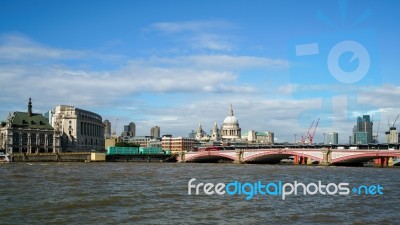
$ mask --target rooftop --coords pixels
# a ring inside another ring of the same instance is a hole
[[[36,129],[44,129],[53,130],[53,128],[42,114],[38,114],[32,113],[30,117],[28,112],[14,112],[11,119],[11,127],[15,128]]]

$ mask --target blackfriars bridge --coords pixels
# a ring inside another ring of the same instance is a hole
[[[236,163],[278,163],[283,159],[293,158],[293,164],[309,164],[332,165],[361,165],[365,162],[373,160],[376,166],[392,166],[396,164],[400,164],[400,149],[396,148],[379,149],[373,148],[367,148],[364,146],[350,148],[332,147],[323,146],[310,148],[298,146],[294,147],[279,147],[270,146],[263,148],[252,149],[245,146],[237,147],[231,150],[203,151],[193,151],[180,153],[178,157],[178,162],[213,162],[230,161]]]

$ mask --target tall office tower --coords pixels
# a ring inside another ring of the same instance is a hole
[[[372,143],[373,139],[373,134],[372,132],[373,128],[373,124],[370,119],[370,116],[368,115],[363,115],[363,117],[358,117],[357,119],[357,123],[354,128],[353,131],[353,143],[356,144],[363,144]]]
[[[337,145],[338,143],[338,133],[334,132],[331,132],[327,134],[327,139],[326,143],[329,144]]]
[[[155,126],[151,128],[150,132],[150,136],[154,137],[155,138],[159,138],[160,136],[160,128],[159,126]]]
[[[106,138],[110,138],[111,136],[111,124],[109,120],[104,120],[103,123],[105,127],[104,130],[104,135]]]
[[[125,137],[129,136],[130,137],[135,137],[136,135],[136,126],[134,122],[133,122],[129,123],[130,124],[124,126],[124,131],[121,136]]]

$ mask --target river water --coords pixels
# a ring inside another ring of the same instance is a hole
[[[275,165],[200,164],[178,163],[12,163],[10,164],[0,164],[0,224],[262,224],[260,223],[285,224],[305,223],[310,224],[395,224],[399,222],[400,208],[399,204],[400,194],[400,168],[346,167]],[[288,196],[283,201],[280,196],[268,195],[256,195],[248,201],[245,195],[206,195],[202,190],[199,195],[194,195],[196,190],[192,188],[192,195],[188,195],[188,181],[192,178],[197,178],[193,184],[203,183],[256,182],[275,182],[292,183],[296,181],[307,184],[320,181],[324,184],[346,182],[350,188],[362,185],[380,185],[383,189],[383,194],[369,195],[351,193],[347,195],[321,195],[323,194]]]

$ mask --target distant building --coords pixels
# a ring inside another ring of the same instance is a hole
[[[232,105],[231,105],[229,110],[228,115],[224,120],[221,131],[222,133],[222,139],[225,140],[237,140],[241,138],[241,128],[239,127],[239,123],[237,118],[234,115]]]
[[[218,127],[217,123],[215,121],[213,129],[211,130],[210,139],[212,141],[217,141],[221,139],[221,135],[220,130]]]
[[[148,142],[154,138],[151,136],[137,136],[133,137],[125,136],[126,137],[121,137],[121,139],[123,142],[134,143],[140,145],[140,147],[148,147]]]
[[[66,105],[60,105],[55,108],[54,113],[52,119],[52,126],[55,127],[57,126],[60,127],[62,133],[61,140],[61,145],[64,151],[89,151],[93,150],[104,149],[105,144],[104,131],[104,125],[102,121],[102,117],[95,113],[85,110]]]
[[[248,139],[246,140],[250,143],[257,143],[270,144],[274,144],[274,133],[270,132],[257,132],[253,130],[250,130],[247,134],[247,138],[246,136],[242,136],[242,139]]]
[[[390,130],[387,132],[385,132],[386,138],[386,143],[395,144],[399,143],[399,134],[396,127],[390,127]]]
[[[353,143],[356,144],[363,144],[372,143],[373,141],[373,134],[372,132],[373,128],[373,124],[371,120],[369,115],[363,115],[363,117],[358,117],[357,119],[357,123],[354,127],[353,132]]]
[[[369,142],[367,141],[368,133],[366,132],[354,132],[353,135],[353,144],[366,144]]]
[[[180,137],[163,137],[162,140],[162,146],[163,150],[169,150],[173,153],[185,152],[193,150],[194,144],[194,139],[190,138]]]
[[[162,145],[162,139],[160,138],[154,138],[150,140],[149,139],[147,146],[148,147],[160,147],[161,149]]]
[[[124,130],[122,134],[120,135],[123,137],[135,137],[136,135],[136,126],[134,122],[130,122],[129,124],[124,126]]]
[[[334,132],[331,132],[327,134],[327,138],[326,143],[327,144],[337,145],[338,143],[338,133]]]
[[[199,126],[195,133],[195,140],[202,141],[209,141],[210,139],[210,138],[202,128],[201,124],[199,124]]]
[[[159,126],[155,126],[151,128],[150,132],[150,136],[154,137],[155,138],[159,138],[160,136],[160,128]]]
[[[194,130],[193,130],[189,133],[188,137],[194,139],[195,138],[195,134],[196,134]]]
[[[247,132],[242,132],[242,136],[241,139],[249,142],[252,142],[256,140],[256,132],[255,130],[251,130]]]
[[[111,122],[109,120],[105,120],[103,121],[104,127],[104,134],[105,138],[110,138],[111,136]]]
[[[266,132],[262,133],[263,132],[257,132],[256,135],[257,139],[256,139],[258,143],[269,144],[274,144],[274,133],[270,132]]]
[[[48,153],[46,152],[56,153],[61,152],[60,141],[60,131],[58,127],[55,129],[51,126],[46,118],[41,114],[32,113],[32,102],[30,97],[27,112],[15,112],[9,115],[6,122],[0,122],[0,148],[10,154],[15,153]]]
[[[108,147],[115,147],[115,146],[118,141],[119,140],[115,137],[110,137],[112,138],[106,138],[105,141],[105,149],[108,149]]]
[[[42,115],[45,117],[49,124],[52,124],[52,118],[54,111],[52,110],[50,110],[46,112]]]

